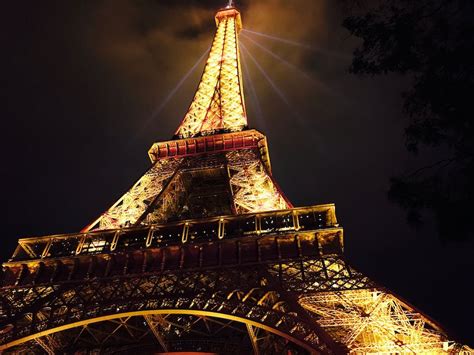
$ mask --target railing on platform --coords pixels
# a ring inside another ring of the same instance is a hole
[[[328,204],[259,213],[221,216],[203,219],[186,220],[160,225],[156,224],[138,227],[96,231],[83,233],[57,235],[34,238],[24,238],[19,240],[19,244],[10,260],[12,262],[51,258],[68,257],[76,255],[89,255],[138,250],[149,248],[165,247],[171,245],[189,244],[237,238],[250,235],[258,235],[298,232],[338,227],[334,204]]]

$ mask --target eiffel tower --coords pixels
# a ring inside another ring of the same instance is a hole
[[[438,324],[411,305],[351,267],[344,259],[343,230],[337,223],[334,204],[294,207],[273,179],[266,137],[256,130],[248,128],[239,55],[238,34],[242,26],[240,12],[231,4],[216,13],[217,31],[195,96],[172,140],[153,144],[149,152],[152,166],[120,199],[96,220],[79,233],[20,239],[11,259],[3,264],[0,276],[0,351],[7,353],[43,354],[154,353],[188,352],[222,354],[276,354],[451,353],[468,354],[472,350],[451,340]]]

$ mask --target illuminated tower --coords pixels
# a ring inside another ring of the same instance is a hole
[[[216,13],[217,30],[201,80],[193,100],[172,141],[154,143],[148,153],[153,165],[118,201],[80,233],[20,239],[11,260],[4,263],[0,276],[0,350],[23,353],[149,353],[188,351],[237,354],[378,353],[468,353],[468,349],[452,342],[435,322],[349,266],[343,258],[343,231],[337,222],[334,204],[293,207],[273,179],[266,138],[262,133],[248,128],[239,58],[238,33],[242,26],[239,12],[231,4]]]

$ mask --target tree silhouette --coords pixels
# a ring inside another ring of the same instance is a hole
[[[353,14],[345,18],[343,24],[352,34],[362,40],[361,45],[355,50],[350,70],[353,74],[370,76],[392,73],[408,76],[411,80],[410,86],[403,94],[404,108],[408,121],[405,131],[407,149],[416,154],[422,145],[437,149],[438,160],[411,173],[391,178],[388,198],[406,210],[409,223],[416,226],[422,223],[423,211],[431,211],[435,217],[440,237],[446,240],[465,239],[473,235],[470,225],[474,203],[474,117],[473,113],[474,95],[474,0],[382,0],[373,6],[365,6],[361,14]]]

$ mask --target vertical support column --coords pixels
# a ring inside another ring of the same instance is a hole
[[[158,317],[162,319],[162,315],[145,315],[144,318],[149,327],[160,345],[162,348],[164,352],[168,352],[168,349],[165,341],[161,335],[158,329],[159,321],[155,321],[154,317]]]
[[[55,355],[55,348],[47,342],[41,338],[36,338],[35,341],[38,345],[40,345],[43,350],[49,355]],[[51,336],[47,336],[50,338],[51,338]]]
[[[247,329],[249,337],[251,341],[254,354],[255,355],[259,355],[258,343],[257,342],[258,340],[252,325],[248,324],[246,324]]]

